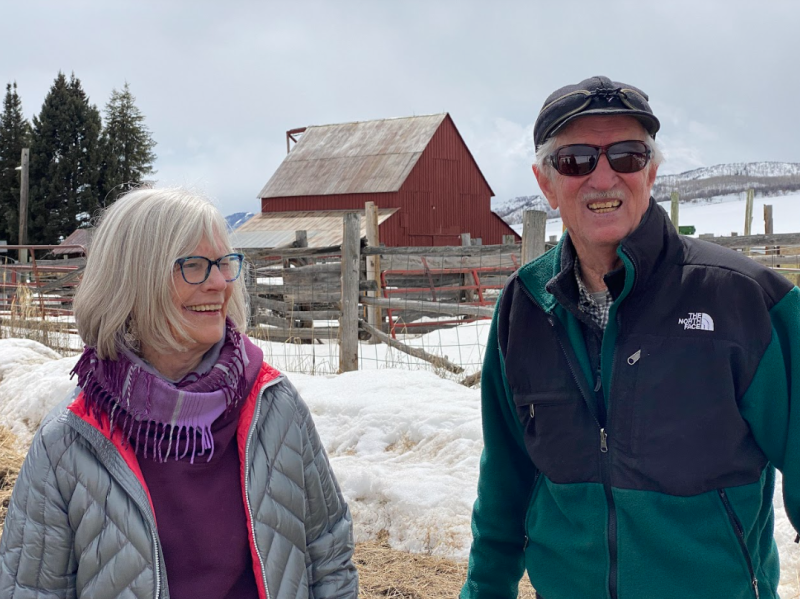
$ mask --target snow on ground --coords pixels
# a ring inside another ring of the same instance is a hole
[[[711,233],[717,236],[728,236],[733,232],[744,235],[745,209],[746,202],[745,194],[737,194],[712,199],[706,202],[680,204],[679,221],[680,225],[695,225],[696,235]],[[764,234],[763,205],[768,204],[773,206],[774,233],[792,233],[800,231],[800,193],[782,196],[768,197],[755,197],[753,205],[753,218],[751,226],[751,234]],[[554,235],[559,239],[562,232],[562,219],[548,219],[546,227],[546,239]],[[670,208],[669,202],[661,202],[660,204],[669,214]],[[514,225],[516,231],[521,234],[521,225]]]
[[[490,324],[490,320],[482,320],[449,329],[435,331],[419,336],[399,336],[400,340],[409,346],[422,349],[429,353],[442,356],[464,368],[464,372],[458,375],[435,369],[431,364],[383,344],[359,343],[359,370],[383,369],[430,370],[448,378],[458,380],[481,369]],[[338,342],[334,340],[313,344],[277,343],[255,340],[263,349],[266,360],[282,371],[327,375],[337,373],[339,366],[339,353]]]
[[[432,553],[459,559],[467,558],[470,541],[470,512],[476,496],[479,457],[482,449],[478,392],[426,371],[391,368],[372,369],[339,375],[317,376],[294,374],[288,375],[308,404],[353,514],[357,539],[374,538],[381,529],[388,530],[393,548]],[[0,424],[10,426],[27,443],[44,413],[59,402],[73,386],[68,374],[77,358],[60,358],[53,352],[28,340],[0,339]],[[774,500],[776,513],[775,530],[782,563],[781,597],[788,599],[800,597],[800,546],[793,543],[795,534],[784,512],[779,485]]]

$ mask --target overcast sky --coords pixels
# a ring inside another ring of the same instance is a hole
[[[93,104],[103,109],[113,88],[128,82],[155,140],[159,185],[190,185],[212,196],[224,214],[260,210],[257,194],[285,157],[285,131],[299,126],[449,112],[499,200],[539,192],[529,166],[533,157],[532,126],[546,96],[559,87],[598,74],[643,88],[663,126],[658,136],[667,158],[660,172],[676,172],[727,162],[766,161],[800,162],[800,1],[569,1],[454,0],[292,1],[52,1],[27,0],[3,5],[0,39],[0,84],[16,80],[27,117],[37,114],[59,70],[78,75]]]

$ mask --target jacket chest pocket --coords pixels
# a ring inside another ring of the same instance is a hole
[[[641,339],[641,356],[636,365],[629,398],[621,398],[628,408],[631,428],[631,454],[637,470],[649,480],[664,480],[664,472],[676,473],[662,490],[679,495],[698,493],[708,485],[708,481],[726,480],[733,470],[756,473],[760,461],[747,425],[739,412],[738,397],[746,384],[747,370],[746,360],[738,346],[712,337],[700,337],[706,331],[697,331],[697,338],[675,337]]]
[[[534,465],[552,481],[558,483],[581,482],[593,480],[597,475],[595,444],[590,441],[596,438],[596,425],[579,391],[566,388],[561,390],[534,392],[515,392],[513,396],[518,419],[523,427],[525,444]]]

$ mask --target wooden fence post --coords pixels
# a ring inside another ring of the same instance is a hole
[[[774,234],[773,215],[773,205],[764,205],[765,234],[770,235]]]
[[[675,191],[671,193],[671,219],[672,223],[676,230],[679,230],[679,193]]]
[[[339,372],[358,371],[358,300],[360,249],[360,214],[356,212],[347,212],[343,218],[343,237],[341,271],[342,287],[339,350]]]
[[[774,235],[773,209],[773,206],[765,204],[764,209],[765,235]],[[767,254],[776,255],[780,255],[780,246],[766,246]]]
[[[753,216],[754,189],[748,189],[746,199],[746,211],[745,220],[744,235],[747,236],[751,235],[751,228]]]
[[[19,228],[18,245],[27,245],[28,220],[29,182],[29,148],[23,148],[21,152],[21,159],[20,196],[19,219]],[[28,262],[28,250],[19,250],[19,260],[22,264]]]
[[[522,255],[522,263],[526,264],[545,252],[546,212],[534,210],[525,210],[523,216]]]
[[[753,217],[754,190],[748,188],[746,198],[746,205],[745,224],[744,235],[747,236],[751,235],[751,229]],[[747,255],[750,251],[750,247],[746,247],[742,251]]]
[[[378,210],[374,202],[369,201],[365,205],[366,233],[367,245],[371,247],[379,247],[380,243],[379,238]],[[366,258],[366,270],[367,280],[374,281],[376,285],[376,291],[369,291],[367,296],[375,298],[380,296],[381,288],[381,279],[380,256],[376,255],[368,255]],[[367,306],[367,323],[380,331],[382,322],[382,316],[380,307],[374,306]],[[381,340],[374,336],[370,336],[368,343],[373,344],[379,344]]]

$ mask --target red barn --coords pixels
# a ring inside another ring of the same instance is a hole
[[[269,181],[260,192],[262,216],[274,213],[363,209],[366,201],[373,201],[378,208],[398,210],[380,225],[380,241],[387,246],[416,246],[461,245],[461,233],[469,233],[472,239],[481,239],[483,244],[501,244],[503,235],[519,236],[503,220],[491,211],[490,203],[493,193],[448,113],[433,115],[309,127],[300,131],[302,135]]]

